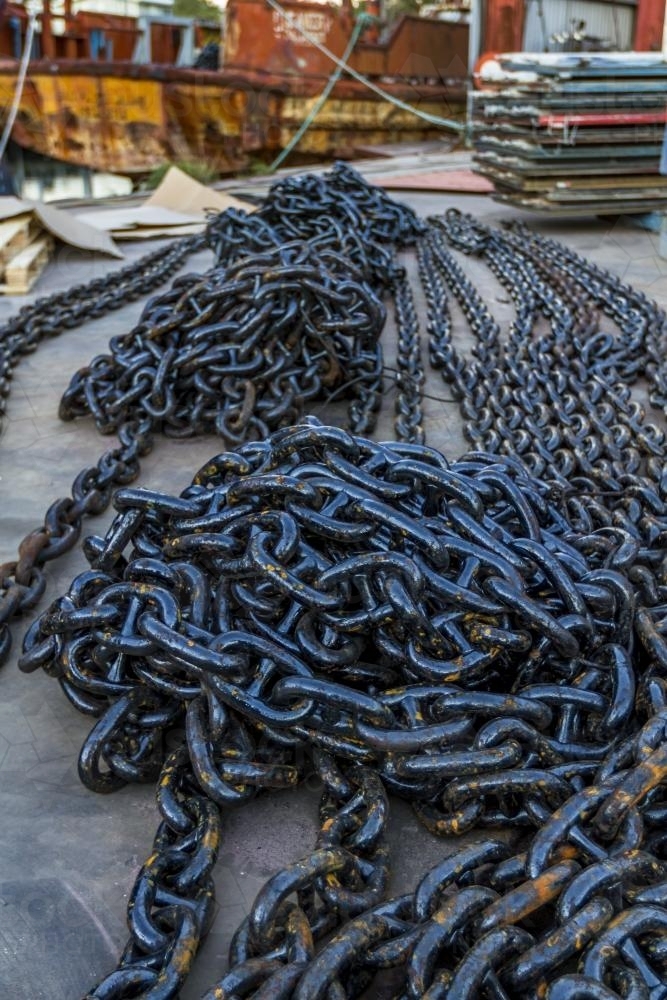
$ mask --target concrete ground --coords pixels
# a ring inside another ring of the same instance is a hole
[[[79,784],[76,771],[77,754],[91,722],[71,708],[54,681],[40,673],[25,677],[15,668],[19,642],[0,680],[0,995],[15,1000],[75,1000],[112,967],[126,936],[124,921],[126,901],[137,869],[149,853],[157,818],[152,787],[129,787],[109,797],[93,795]],[[62,425],[57,416],[58,401],[73,372],[105,349],[109,338],[132,328],[141,307],[137,303],[43,344],[17,367],[0,446],[0,560],[14,558],[17,541],[42,521],[44,512],[55,497],[68,495],[71,481],[82,467],[92,463],[110,441],[99,436],[90,420]],[[294,792],[268,795],[225,816],[223,846],[216,873],[219,913],[181,1000],[194,1000],[224,971],[229,938],[268,876],[311,849],[317,830],[317,789],[306,787]],[[667,306],[667,262],[658,257],[658,237],[625,223],[583,218],[570,222],[531,217],[537,229],[562,240],[642,288]],[[392,802],[393,891],[407,889],[453,846],[426,835],[405,803]],[[145,462],[140,485],[179,492],[205,460],[221,449],[219,440],[211,438],[180,442],[162,439]],[[465,450],[457,408],[439,377],[429,372],[424,405],[426,438],[452,459]],[[35,287],[33,298],[111,270],[120,264],[62,250]],[[454,206],[470,211],[492,224],[515,214],[480,196],[414,194],[401,197],[425,216]],[[47,593],[39,608],[62,592],[86,563],[78,550],[49,565]],[[465,266],[480,285],[492,309],[505,324],[513,312],[502,289],[476,261],[466,259]],[[377,436],[392,438],[394,388],[389,384]],[[434,168],[431,159],[404,156],[400,169]],[[385,334],[386,363],[392,366],[395,336],[391,316]],[[0,298],[0,321],[17,311],[21,299]],[[188,261],[188,270],[205,269],[212,255],[203,253]],[[111,514],[89,521],[86,533],[104,531]],[[461,346],[471,346],[461,318],[457,317],[456,334]],[[128,259],[135,259],[149,247],[128,244]],[[369,175],[391,168],[383,161],[366,165]],[[260,180],[251,187],[258,194],[267,185]]]

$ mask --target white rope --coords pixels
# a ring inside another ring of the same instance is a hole
[[[288,157],[308,130],[324,105],[343,72],[343,65],[339,64],[333,70],[330,78],[313,107],[295,134],[284,149],[277,156],[269,168],[269,172],[274,173]],[[358,17],[341,62],[346,66],[367,19],[371,20],[362,12]]]
[[[345,72],[384,100],[405,111],[431,124],[461,132],[465,130],[465,124],[457,121],[436,116],[423,111],[388,93],[357,71],[348,65],[299,25],[297,21],[275,0],[266,0],[269,6],[279,13],[293,29],[297,31],[307,41],[330,59]]]
[[[22,57],[13,100],[0,141],[0,161],[3,159],[12,129],[17,115],[22,95],[31,54],[36,21],[36,16],[34,12],[29,12],[28,24]]]

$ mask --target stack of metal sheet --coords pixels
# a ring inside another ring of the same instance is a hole
[[[473,130],[476,171],[495,182],[497,200],[527,208],[572,213],[632,213],[667,208],[667,176],[661,175],[661,155],[667,117],[667,59],[658,53],[582,53],[517,53],[498,55],[483,61],[477,73],[473,107]]]

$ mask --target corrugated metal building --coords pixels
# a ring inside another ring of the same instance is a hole
[[[633,49],[637,5],[636,0],[621,0],[615,3],[604,0],[528,0],[525,11],[523,50],[539,52],[560,51],[564,46],[556,40],[560,36],[571,34],[581,24],[580,33],[600,40],[605,46],[620,51]]]
[[[472,0],[482,6],[482,52],[543,51],[561,51],[569,45],[558,41],[554,36],[567,36],[583,22],[581,33],[601,40],[608,47],[618,50],[661,51],[665,13],[665,0]]]

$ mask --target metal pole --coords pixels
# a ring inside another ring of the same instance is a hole
[[[667,258],[667,215],[663,212],[660,222],[659,254],[663,259]],[[664,176],[667,172],[667,124],[663,130],[663,140],[660,164],[660,174]],[[667,56],[667,5],[666,3],[663,21],[662,50],[663,54]]]
[[[470,12],[468,58],[468,81],[466,121],[466,136],[467,144],[471,144],[472,132],[473,86],[472,74],[476,63],[481,53],[483,4],[484,0],[472,0]]]

